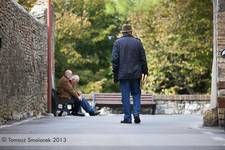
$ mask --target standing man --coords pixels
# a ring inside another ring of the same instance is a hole
[[[115,84],[118,80],[120,84],[120,89],[122,96],[122,100],[124,115],[124,119],[120,122],[123,123],[132,123],[131,111],[130,98],[130,94],[132,95],[133,99],[133,111],[134,121],[135,123],[139,123],[141,122],[139,114],[140,114],[140,110],[141,106],[140,101],[141,96],[140,79],[145,80],[148,74],[148,70],[146,58],[145,51],[141,42],[140,39],[136,38],[132,35],[132,30],[131,25],[127,24],[123,24],[121,33],[122,32],[123,36],[115,41],[112,52],[112,66],[114,77],[114,82]]]

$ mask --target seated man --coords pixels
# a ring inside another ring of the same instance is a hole
[[[80,94],[82,93],[77,92],[76,87],[76,86],[79,82],[79,80],[80,80],[78,75],[73,75],[70,80],[71,84],[73,87],[74,91],[76,91],[76,92],[78,96],[79,97],[74,97],[75,100],[79,101],[80,106],[87,112],[91,115],[89,116],[94,116],[99,114],[101,112],[95,112],[94,108],[90,105],[86,99]]]
[[[78,113],[80,108],[80,107],[79,103],[71,99],[71,97],[78,97],[77,93],[73,90],[72,85],[71,87],[70,79],[72,76],[72,72],[71,70],[67,70],[63,73],[65,74],[59,79],[57,87],[57,93],[61,101],[64,101],[70,104],[72,104],[72,113],[73,115],[84,116],[84,114]],[[61,115],[60,113],[59,115]]]
[[[73,108],[72,109],[72,115],[83,116],[85,115],[83,114],[77,113],[79,112],[80,104],[82,107],[80,100],[81,102],[81,99],[77,92],[77,91],[74,90],[70,80],[72,77],[72,71],[70,70],[66,70],[64,74],[64,76],[59,79],[57,89],[58,95],[60,99],[60,100],[65,101],[68,103],[72,104]],[[89,111],[88,112],[88,113],[93,116],[98,114],[93,109],[89,109],[83,108]]]

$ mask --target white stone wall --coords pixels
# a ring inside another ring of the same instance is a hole
[[[210,101],[157,101],[156,114],[203,114],[204,110],[210,106]]]
[[[155,95],[154,98],[157,103],[156,113],[159,114],[203,114],[204,110],[210,107],[210,96],[208,95]]]

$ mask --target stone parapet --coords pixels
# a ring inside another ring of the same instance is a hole
[[[155,94],[154,99],[157,103],[156,112],[158,114],[203,114],[204,110],[210,106],[210,96],[208,95],[156,95]]]
[[[154,100],[159,101],[169,101],[167,100],[172,101],[210,101],[210,95],[154,95]]]

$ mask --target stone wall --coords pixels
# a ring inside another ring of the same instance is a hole
[[[207,119],[203,121],[208,123],[205,124],[212,125],[210,124],[217,125],[222,126],[224,125],[225,101],[225,86],[221,86],[221,85],[225,85],[225,58],[221,58],[221,52],[225,47],[225,0],[213,0],[214,15],[213,20],[214,27],[213,42],[213,56],[212,77],[212,85],[211,90],[212,88],[211,95],[211,107],[205,114],[204,118],[206,118]],[[210,117],[212,116],[216,116],[214,113],[216,112],[215,110],[217,110],[217,114],[216,118]],[[211,118],[211,124],[210,122],[210,118]],[[217,121],[214,120],[216,119],[217,117]]]
[[[165,95],[155,95],[154,98],[157,103],[156,112],[156,114],[203,114],[204,110],[210,106],[210,96],[206,95]]]
[[[224,49],[225,49],[225,0],[217,0],[217,9],[216,18],[217,16],[216,24],[216,28],[217,34],[216,38],[217,44],[217,55],[218,79],[217,83],[220,84],[220,82],[225,82],[225,58],[222,58],[221,55],[221,50]],[[218,117],[218,122],[220,126],[224,126],[225,104],[224,106],[225,101],[225,97],[223,93],[224,93],[225,86],[224,86],[220,88],[218,87],[217,99]]]
[[[44,17],[44,21],[39,21],[38,18],[35,18],[13,0],[1,0],[0,11],[0,36],[1,40],[0,55],[0,122],[1,124],[7,121],[12,120],[18,120],[29,117],[39,115],[46,112],[47,108],[47,41],[47,37],[46,14],[47,6],[43,4],[43,9],[39,12]]]

